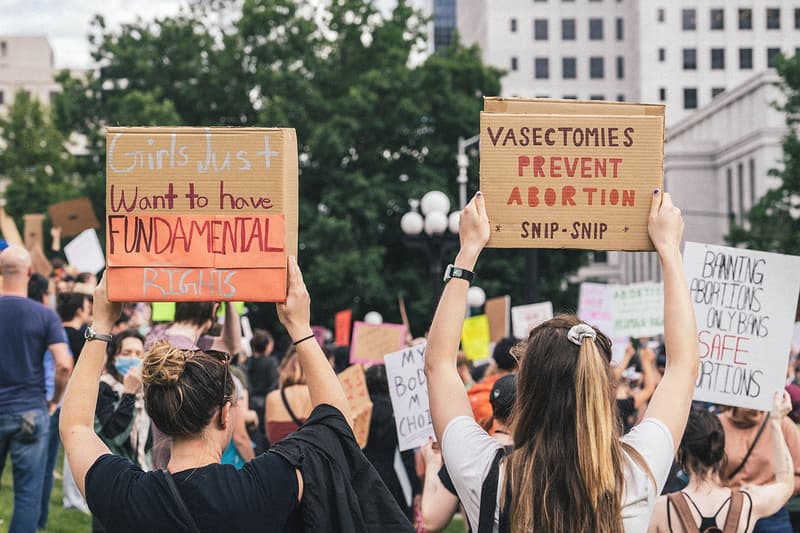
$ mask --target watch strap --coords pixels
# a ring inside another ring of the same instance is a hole
[[[103,334],[95,332],[91,327],[92,326],[87,326],[87,328],[84,336],[86,341],[94,340],[98,340],[111,343],[114,337],[110,334]]]
[[[445,272],[444,281],[447,282],[451,279],[462,279],[470,283],[474,280],[474,273],[466,269],[449,264]]]

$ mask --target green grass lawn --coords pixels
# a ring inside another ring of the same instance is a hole
[[[51,497],[47,533],[60,533],[87,532],[91,531],[91,517],[76,510],[63,508],[62,501],[63,490],[61,480],[56,478]],[[0,483],[0,531],[7,531],[10,522],[13,506],[13,498],[11,464],[9,459],[6,463]],[[454,519],[452,523],[445,529],[443,533],[465,533],[464,523],[458,519]],[[60,479],[63,467],[63,449],[56,464],[56,470]]]
[[[64,509],[62,502],[62,485],[61,480],[56,478],[50,501],[50,510],[46,532],[54,533],[91,532],[91,517],[74,509]],[[9,458],[3,470],[3,475],[0,481],[0,531],[7,531],[11,518],[13,506],[12,469]],[[63,450],[56,464],[56,470],[60,479],[63,465]]]

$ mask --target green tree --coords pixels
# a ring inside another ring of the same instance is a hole
[[[782,143],[783,151],[782,168],[770,170],[770,175],[780,179],[778,186],[771,189],[752,207],[748,214],[749,227],[735,226],[728,237],[729,242],[749,248],[795,255],[800,255],[800,138],[798,138],[797,129],[800,122],[800,56],[796,55],[790,58],[780,57],[776,59],[775,68],[782,79],[780,85],[785,95],[785,102],[776,105],[779,110],[785,113],[788,129]]]
[[[0,116],[0,173],[11,180],[5,195],[7,202],[6,211],[20,223],[24,214],[35,213],[44,213],[50,204],[74,196],[79,183],[77,176],[73,173],[72,160],[66,148],[67,138],[55,127],[47,109],[27,92],[21,91],[15,95],[13,104],[9,107],[5,116]]]
[[[352,307],[357,317],[374,308],[388,320],[399,321],[396,294],[405,294],[415,334],[425,331],[432,306],[426,257],[404,244],[398,220],[408,208],[407,200],[437,188],[456,198],[456,153],[458,136],[470,137],[478,131],[482,96],[500,94],[500,71],[482,64],[479,51],[456,44],[412,67],[416,48],[425,41],[427,20],[401,0],[388,18],[382,18],[370,0],[340,0],[325,8],[310,0],[243,0],[236,2],[197,2],[178,16],[124,25],[120,30],[108,31],[100,17],[93,24],[94,57],[102,66],[97,77],[84,80],[61,77],[64,92],[55,105],[58,123],[67,131],[80,130],[89,136],[92,155],[85,160],[85,174],[102,178],[104,161],[103,125],[110,124],[253,125],[297,128],[300,163],[300,260],[314,298],[315,322],[331,325],[334,312]],[[521,303],[523,254],[513,251],[490,250],[480,268],[481,284],[491,296],[508,293]],[[560,292],[563,275],[579,266],[581,253],[548,252],[542,255],[540,293],[562,305],[575,306]],[[477,165],[474,159],[470,168],[470,194],[477,190]],[[95,201],[102,203],[102,182],[95,179]],[[141,96],[128,102],[133,90]]]

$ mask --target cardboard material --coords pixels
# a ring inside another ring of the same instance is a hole
[[[286,294],[286,256],[297,252],[298,197],[296,137],[293,129],[241,128],[109,128],[107,132],[107,220],[110,300],[165,301],[242,300],[259,301],[284,301]]]
[[[493,113],[549,114],[586,115],[651,116],[665,116],[665,106],[657,104],[643,104],[627,102],[585,101],[566,99],[538,99],[491,97],[485,97],[484,102],[484,112]]]
[[[468,359],[475,361],[486,359],[490,356],[490,346],[491,340],[490,336],[489,321],[486,314],[470,317],[465,319],[463,327],[461,340],[462,348]]]
[[[384,355],[402,348],[405,343],[406,328],[401,324],[390,324],[386,323],[378,325],[369,324],[361,321],[355,321],[353,328],[350,355],[350,362],[370,364],[382,363]]]
[[[726,405],[770,411],[775,391],[785,388],[787,357],[792,342],[795,310],[800,284],[800,257],[688,242],[684,251],[684,266],[697,322],[700,364],[694,399]]]
[[[647,106],[637,115],[631,103],[618,108],[621,114],[608,114],[615,104],[584,103],[572,101],[525,101],[487,100],[486,105],[494,110],[505,109],[509,112],[482,112],[481,117],[481,184],[492,229],[488,246],[503,248],[568,248],[606,250],[653,250],[647,231],[647,221],[653,190],[662,186],[664,122],[662,106]]]
[[[371,417],[373,408],[373,404],[370,398],[366,384],[364,369],[361,365],[357,364],[349,367],[340,373],[338,376],[341,383],[350,406],[351,414],[353,418],[353,429],[356,440],[361,448],[365,447],[368,441]]]
[[[553,307],[550,301],[520,306],[511,307],[514,337],[525,341],[529,335],[531,330],[546,320],[553,318]]]
[[[434,433],[430,413],[428,391],[424,370],[424,355],[426,344],[422,343],[384,356],[387,377],[390,385],[389,390],[393,408],[399,447],[400,451],[416,448],[427,443],[429,438],[434,437]]]
[[[352,309],[345,310],[335,313],[334,324],[334,343],[338,346],[348,346],[350,343],[350,338],[352,319]]]
[[[509,337],[511,333],[510,322],[510,309],[511,297],[507,295],[486,300],[484,309],[489,322],[490,337],[491,343],[496,343],[505,337]]]
[[[66,237],[75,236],[87,229],[98,229],[100,225],[89,198],[85,197],[78,198],[57,203],[49,206],[48,210],[53,226],[61,228],[61,236]]]
[[[24,243],[26,248],[31,251],[37,248],[43,252],[43,221],[46,215],[38,214],[27,214],[23,216],[24,226]]]
[[[49,277],[53,270],[53,266],[44,254],[40,247],[36,247],[30,252],[34,271],[35,272],[44,276]]]
[[[12,217],[6,214],[4,207],[0,206],[0,232],[8,245],[18,245],[23,246],[24,244],[23,240]]]
[[[638,338],[655,336],[664,333],[664,314],[663,283],[644,282],[625,285],[611,285],[611,304],[614,335],[618,337],[629,337]]]
[[[94,229],[87,229],[71,240],[68,244],[64,246],[64,253],[69,264],[74,267],[80,272],[88,272],[96,274],[102,270],[106,265],[101,245]],[[126,301],[134,301],[137,299],[133,298]]]

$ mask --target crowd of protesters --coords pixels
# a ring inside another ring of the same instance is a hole
[[[248,331],[232,303],[176,303],[173,321],[154,324],[149,303],[108,303],[104,280],[60,266],[49,279],[32,273],[31,256],[19,245],[0,250],[0,473],[10,455],[15,506],[8,530],[22,533],[46,528],[59,446],[66,450],[63,473],[64,505],[92,514],[92,531],[442,531],[459,512],[468,528],[475,533],[539,531],[602,532],[672,531],[792,532],[786,502],[800,491],[800,381],[800,368],[790,359],[787,392],[776,391],[772,412],[691,403],[699,357],[696,328],[679,252],[683,223],[668,194],[655,191],[650,219],[650,236],[660,257],[664,279],[664,337],[632,339],[620,360],[612,361],[611,342],[602,332],[570,315],[560,315],[534,328],[527,339],[504,338],[494,345],[490,364],[475,366],[458,351],[469,283],[457,277],[447,283],[427,337],[425,367],[435,439],[418,449],[400,452],[385,366],[366,367],[366,382],[373,406],[367,443],[362,452],[354,439],[349,405],[335,373],[347,367],[346,348],[326,346],[310,327],[310,297],[295,259],[290,257],[288,298],[276,306],[287,340],[259,328]],[[473,271],[490,232],[480,192],[462,212],[457,268]]]

